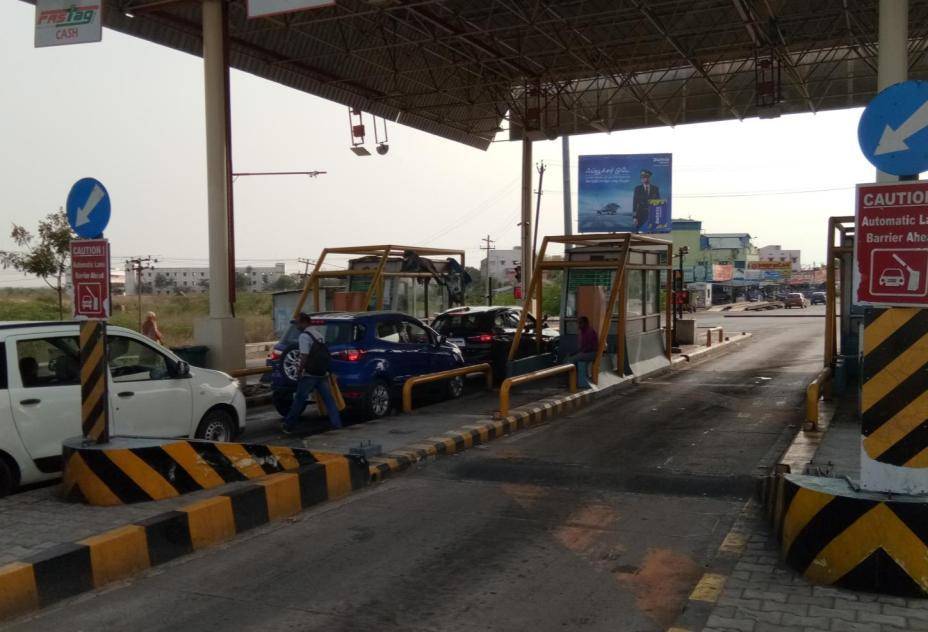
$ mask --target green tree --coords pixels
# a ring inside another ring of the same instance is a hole
[[[69,226],[66,213],[62,208],[58,212],[47,215],[44,219],[39,221],[36,236],[24,227],[14,223],[10,234],[15,244],[23,250],[16,251],[0,251],[0,265],[5,269],[10,268],[39,277],[51,288],[57,292],[59,319],[63,319],[64,312],[63,308],[64,278],[70,262],[70,241],[77,238]]]
[[[295,289],[298,285],[297,281],[292,276],[286,275],[282,275],[270,285],[270,289],[276,291],[281,291]]]
[[[154,280],[154,287],[157,289],[169,289],[175,286],[175,281],[167,276],[160,273],[156,273]]]
[[[235,285],[237,290],[244,291],[248,291],[251,287],[251,279],[250,275],[242,272],[236,272]]]

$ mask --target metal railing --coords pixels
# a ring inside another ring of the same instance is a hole
[[[407,413],[412,411],[412,387],[419,385],[456,377],[462,377],[476,373],[481,373],[485,374],[486,384],[487,389],[491,390],[493,386],[493,373],[491,365],[486,363],[477,364],[439,372],[412,377],[406,380],[403,386],[402,396],[403,402],[403,411]]]
[[[706,333],[706,346],[711,348],[712,344],[712,333],[718,331],[718,342],[720,343],[724,341],[724,333],[722,327],[710,327]]]
[[[824,367],[806,389],[806,421],[810,426],[810,430],[814,431],[818,430],[819,412],[819,408],[818,403],[823,391],[827,391],[827,386],[826,382],[831,378],[831,367]],[[827,396],[827,392],[823,393]]]
[[[569,389],[571,393],[576,393],[578,389],[577,384],[577,367],[573,364],[564,364],[505,379],[500,388],[500,402],[499,413],[500,417],[504,417],[508,416],[510,405],[510,390],[512,386],[550,377],[564,373],[569,373]]]
[[[261,367],[257,367],[240,369],[231,370],[227,372],[230,376],[235,378],[263,374],[271,372],[271,367],[265,366]]]

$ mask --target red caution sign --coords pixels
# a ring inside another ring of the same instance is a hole
[[[855,256],[857,271],[855,278],[855,303],[890,306],[928,306],[928,182],[916,181],[884,184],[862,184],[857,186],[857,199]]]
[[[73,312],[75,317],[81,316],[92,319],[107,319],[110,312],[110,254],[108,241],[104,239],[93,239],[91,240],[75,240],[70,242],[73,295]]]

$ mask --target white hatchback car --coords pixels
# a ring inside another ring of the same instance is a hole
[[[80,369],[78,340],[79,326],[77,322],[0,322],[0,497],[20,485],[33,483],[60,476],[63,440],[81,435]],[[228,442],[244,429],[246,416],[245,400],[237,381],[223,372],[190,366],[166,349],[133,331],[121,327],[107,326],[110,431],[112,435],[169,438],[184,437]]]

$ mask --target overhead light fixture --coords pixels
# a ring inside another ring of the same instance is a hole
[[[124,15],[129,18],[132,19],[136,16],[134,14],[130,9],[129,11],[128,9],[124,11]]]

